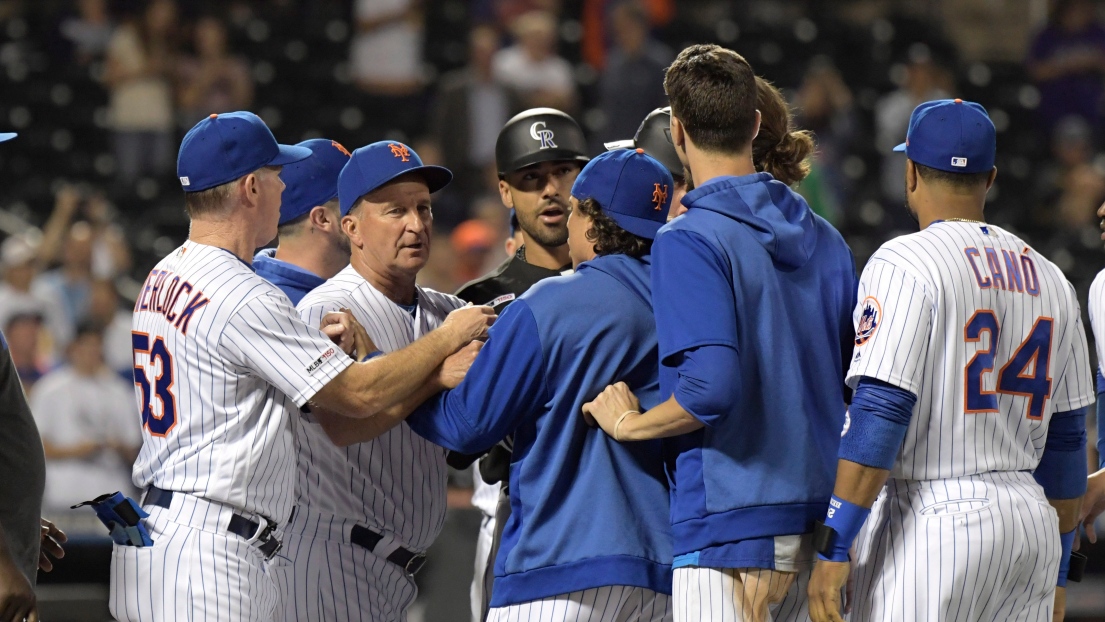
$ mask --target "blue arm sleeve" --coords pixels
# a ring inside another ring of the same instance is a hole
[[[1073,499],[1085,494],[1088,476],[1085,421],[1086,411],[1084,407],[1074,410],[1054,414],[1049,423],[1043,456],[1034,473],[1034,478],[1044,488],[1047,499]]]
[[[1097,377],[1097,397],[1096,408],[1097,436],[1096,445],[1098,452],[1098,469],[1105,468],[1105,400],[1102,395],[1105,391],[1105,379],[1099,370],[1096,375]]]
[[[740,400],[740,383],[733,381],[733,369],[739,369],[738,352],[731,346],[711,345],[685,351],[671,357],[677,368],[678,377],[673,395],[679,404],[693,416],[705,425],[712,426],[731,410],[733,404]]]
[[[726,345],[737,349],[737,318],[731,270],[726,261],[709,241],[694,233],[677,229],[661,233],[653,246],[651,280],[654,311],[657,319],[657,334],[661,359],[665,359],[680,352],[705,345]]]
[[[859,382],[848,411],[848,422],[842,438],[838,456],[842,459],[871,467],[889,470],[893,465],[905,436],[917,396],[906,390],[880,380],[864,376]]]
[[[535,412],[548,400],[542,349],[536,322],[525,301],[514,301],[503,313],[489,332],[489,337],[464,379],[455,389],[441,393],[424,403],[407,418],[408,425],[422,437],[453,451],[473,453],[485,450],[510,434],[524,418]]]

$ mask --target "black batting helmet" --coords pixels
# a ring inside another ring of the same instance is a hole
[[[684,177],[684,168],[679,159],[671,138],[670,129],[671,107],[662,107],[649,113],[638,128],[634,139],[605,143],[605,147],[609,150],[624,148],[640,148],[657,160],[674,176],[680,178]]]
[[[550,108],[534,108],[520,113],[507,121],[498,136],[495,149],[498,172],[502,175],[539,162],[566,160],[584,162],[588,161],[586,143],[582,130],[576,121],[564,112]]]

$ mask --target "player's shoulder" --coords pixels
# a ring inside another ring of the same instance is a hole
[[[458,296],[444,293],[430,288],[418,286],[420,304],[437,310],[442,311],[446,314],[450,311],[465,306],[466,302]]]
[[[352,266],[348,266],[337,274],[309,292],[301,299],[297,306],[300,311],[321,305],[330,306],[337,303],[347,306],[355,303],[358,290],[367,285],[367,281],[356,272]]]
[[[515,258],[509,257],[493,270],[461,286],[456,292],[456,296],[463,300],[472,301],[483,298],[485,294],[498,289],[496,281],[508,270]]]
[[[252,266],[225,249],[191,242],[187,242],[160,261],[151,272],[150,279],[159,271],[178,278],[189,286],[192,292],[203,294],[208,300],[206,306],[210,308],[237,311],[255,299],[267,296],[286,299],[286,295],[272,283],[257,275]]]
[[[1105,268],[1097,274],[1092,283],[1089,292],[1089,304],[1091,309],[1105,309],[1105,300],[1101,300],[1105,295]]]

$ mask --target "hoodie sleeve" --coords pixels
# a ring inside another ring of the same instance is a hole
[[[676,229],[662,232],[653,246],[652,297],[657,324],[657,332],[662,365],[671,363],[674,356],[682,352],[703,346],[720,345],[739,351],[737,333],[736,310],[733,293],[732,271],[726,259],[716,252],[713,245],[696,233]]]
[[[489,332],[489,337],[463,381],[454,389],[441,393],[424,403],[407,418],[406,423],[423,438],[453,451],[468,453],[485,451],[512,432],[526,417],[538,411],[548,400],[542,344],[534,316],[524,300],[517,300],[508,306]]]

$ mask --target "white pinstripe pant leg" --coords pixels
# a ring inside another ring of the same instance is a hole
[[[994,620],[1051,620],[1059,553],[1057,518],[1029,474],[997,473],[962,478],[919,482],[892,481],[876,501],[871,516],[856,542],[855,603],[851,620],[859,622],[891,620],[902,621],[980,622]]]
[[[495,525],[495,518],[483,515],[480,529],[478,533],[475,556],[473,581],[470,587],[470,599],[472,622],[481,622],[483,610],[484,588],[484,577],[489,561],[488,557],[492,547]],[[480,477],[477,471],[476,477]]]
[[[508,606],[490,609],[488,622],[672,622],[671,596],[643,588],[626,586],[605,586]]]
[[[406,619],[407,610],[415,598],[417,590],[413,580],[399,567],[357,545],[308,536],[293,532],[286,535],[285,546],[290,560],[289,569],[285,578],[284,618],[286,622],[302,622],[322,620],[335,620],[369,622],[401,622]]]
[[[171,522],[162,515],[145,520],[155,544],[149,547],[114,546],[111,569],[110,612],[120,622],[188,620],[219,622],[269,622],[273,620],[280,601],[280,592],[270,568],[258,550],[237,536],[212,533]]]
[[[722,568],[684,567],[673,570],[673,600],[674,622],[699,622],[706,620],[717,622],[771,622],[775,620],[805,620],[808,616],[804,586],[808,584],[810,569],[804,569],[801,573],[776,571],[758,568]],[[802,590],[798,586],[799,573],[803,576]],[[757,618],[755,602],[762,608]],[[785,614],[785,618],[775,618],[776,614]]]

